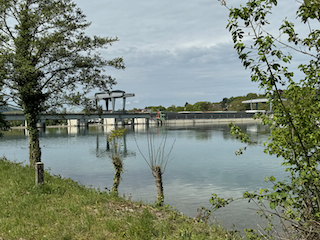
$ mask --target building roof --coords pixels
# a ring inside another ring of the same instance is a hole
[[[264,103],[268,102],[268,99],[266,98],[263,98],[259,99],[253,99],[242,101],[242,103]]]
[[[258,99],[253,99],[242,101],[242,103],[267,103],[268,101],[268,99],[266,98],[262,98]],[[280,99],[283,101],[287,101],[286,99],[282,98]]]
[[[132,93],[125,93],[125,91],[117,90],[113,91],[112,91],[108,93],[100,92],[101,93],[96,93],[94,98],[99,100],[102,99],[120,98],[133,97],[136,95]]]

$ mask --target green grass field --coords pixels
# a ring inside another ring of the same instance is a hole
[[[149,239],[241,239],[234,234],[214,225],[199,222],[181,215],[176,211],[166,208],[155,208],[150,205],[146,205],[121,198],[108,193],[93,189],[87,188],[70,179],[64,179],[59,176],[53,176],[45,171],[45,184],[35,187],[35,174],[33,168],[22,166],[21,164],[13,163],[5,159],[0,159],[0,240],[17,239],[21,240],[38,239],[133,239],[141,240]]]

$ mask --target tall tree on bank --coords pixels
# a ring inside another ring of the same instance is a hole
[[[85,20],[85,16],[72,0],[2,0],[0,6],[0,80],[3,84],[2,94],[7,99],[13,100],[17,104],[22,107],[26,118],[29,135],[30,165],[41,161],[41,150],[39,146],[38,132],[36,125],[39,119],[39,115],[43,112],[58,108],[67,103],[79,104],[86,100],[84,96],[92,89],[97,88],[102,91],[107,91],[115,81],[111,76],[104,75],[104,67],[109,66],[119,69],[124,69],[122,58],[117,58],[110,60],[104,60],[96,50],[106,48],[119,39],[115,38],[92,36],[86,36],[84,32],[91,24]]]
[[[283,158],[282,165],[286,166],[286,171],[290,173],[289,181],[276,182],[274,176],[266,179],[274,184],[273,190],[265,189],[253,193],[245,192],[243,197],[256,202],[262,210],[261,214],[268,218],[271,215],[280,217],[280,221],[284,227],[282,234],[288,234],[288,236],[279,236],[283,239],[320,239],[320,173],[319,169],[320,157],[320,135],[319,114],[320,110],[319,97],[320,69],[320,32],[318,28],[320,20],[320,0],[311,0],[297,1],[300,5],[297,10],[296,15],[301,22],[299,28],[285,18],[275,36],[267,31],[269,23],[268,19],[272,11],[278,4],[276,0],[248,0],[246,4],[237,8],[230,8],[228,28],[231,33],[235,48],[245,68],[251,69],[251,80],[260,83],[260,87],[264,89],[268,98],[272,102],[274,112],[273,117],[262,117],[263,122],[269,125],[272,131],[270,141],[266,145],[265,152]],[[309,62],[299,64],[298,69],[290,71],[294,66],[290,65],[300,53],[309,57]],[[224,200],[213,195],[211,202],[215,209],[224,206],[233,199]],[[247,136],[241,132],[239,128],[232,126],[232,133],[238,137],[245,143],[251,143]],[[260,236],[252,231],[248,231],[249,239],[274,239],[267,236]],[[278,86],[286,86],[284,93],[289,102],[284,104]],[[293,74],[299,70],[303,76],[302,80]],[[271,231],[272,221],[266,229],[268,236]],[[266,199],[270,203],[269,208],[264,208]],[[220,0],[221,4],[226,5],[225,0]],[[281,10],[286,14],[286,9]],[[298,34],[297,29],[301,30]]]

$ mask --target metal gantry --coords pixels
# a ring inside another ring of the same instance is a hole
[[[109,101],[111,101],[112,105],[112,111],[115,111],[115,102],[116,98],[122,98],[123,100],[123,111],[125,111],[126,99],[126,98],[130,97],[134,97],[136,95],[133,93],[125,93],[125,91],[120,90],[116,90],[108,93],[102,92],[100,93],[96,93],[94,97],[96,101],[96,106],[98,103],[98,101],[103,100],[105,100],[106,107],[106,111],[109,111]]]

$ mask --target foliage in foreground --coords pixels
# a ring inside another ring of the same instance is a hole
[[[243,198],[256,202],[261,210],[260,214],[268,218],[271,217],[269,226],[265,228],[266,234],[258,234],[252,230],[248,230],[248,239],[271,239],[270,232],[273,228],[272,221],[273,216],[278,216],[283,227],[283,232],[277,236],[283,239],[320,239],[320,179],[319,164],[320,154],[319,150],[320,140],[319,114],[320,110],[319,99],[320,65],[320,30],[313,29],[313,25],[318,26],[320,19],[319,11],[320,7],[319,1],[310,0],[301,2],[296,14],[301,21],[306,33],[305,37],[297,33],[293,23],[285,19],[279,29],[281,36],[274,36],[265,30],[269,22],[267,18],[277,4],[277,0],[248,0],[245,6],[230,9],[228,28],[232,35],[234,46],[245,68],[250,68],[252,81],[259,82],[260,87],[264,89],[269,100],[273,105],[274,113],[272,117],[266,116],[262,117],[264,124],[270,125],[271,131],[270,143],[266,143],[265,152],[282,158],[286,171],[290,173],[290,181],[277,182],[273,176],[266,179],[274,184],[273,190],[265,189],[251,193],[245,191]],[[293,55],[283,52],[284,46],[298,54],[302,53],[310,58],[309,64],[300,64],[298,68],[305,77],[300,81],[294,78],[294,73],[288,70],[293,59]],[[215,209],[222,207],[234,200],[232,199],[225,200],[213,195],[211,201]],[[232,133],[238,137],[245,143],[250,144],[250,140],[236,127],[232,125]],[[284,104],[278,87],[283,85],[288,86],[284,92],[290,103]],[[245,39],[246,32],[251,31],[250,37]],[[226,6],[226,2],[221,0],[222,4]],[[265,207],[267,201],[269,206]]]
[[[5,159],[0,159],[0,239],[87,239],[147,239],[226,239],[233,240],[240,239],[234,234],[216,226],[197,222],[167,208],[155,208],[130,201],[105,192],[84,187],[70,179],[64,179],[59,176],[53,176],[45,172],[45,185],[34,187],[34,168],[25,167],[20,164],[10,162]]]

